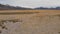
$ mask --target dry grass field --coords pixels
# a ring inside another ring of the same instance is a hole
[[[1,10],[0,13],[0,34],[60,34],[60,10]]]

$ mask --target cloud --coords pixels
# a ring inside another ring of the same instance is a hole
[[[0,3],[13,5],[15,6],[19,6],[30,7],[37,7],[41,6],[46,7],[53,7],[60,6],[60,0],[0,0]]]

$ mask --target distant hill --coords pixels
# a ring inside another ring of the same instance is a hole
[[[16,6],[17,7],[13,6],[7,5],[0,4],[0,10],[26,10],[26,9],[30,10],[32,8],[27,8]]]
[[[53,8],[52,6],[51,8],[45,7],[36,7],[38,8],[34,8],[38,10],[43,9],[54,10],[60,10],[60,7]]]

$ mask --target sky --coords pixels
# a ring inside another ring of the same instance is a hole
[[[30,8],[41,7],[50,7],[48,8],[53,7],[60,6],[60,0],[0,0],[0,3],[3,4],[8,4],[14,6],[18,6]]]

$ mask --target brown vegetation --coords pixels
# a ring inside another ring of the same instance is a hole
[[[5,24],[4,25],[6,26],[7,29],[4,30],[5,27],[2,27],[3,29],[0,28],[0,32],[2,34],[4,33],[4,34],[60,34],[60,10],[3,10],[3,11],[0,11],[0,22],[4,22]],[[8,23],[5,22],[8,21]],[[14,23],[16,21],[16,23]],[[14,19],[17,19],[17,20]],[[21,20],[19,21],[19,20]],[[10,22],[10,21],[12,21]],[[25,12],[25,13],[24,12]],[[7,14],[6,14],[7,13]],[[19,13],[19,14],[18,13]],[[24,13],[24,14],[23,14]],[[27,13],[27,14],[26,13]],[[29,14],[28,14],[29,13]],[[17,20],[18,20],[18,21]]]

